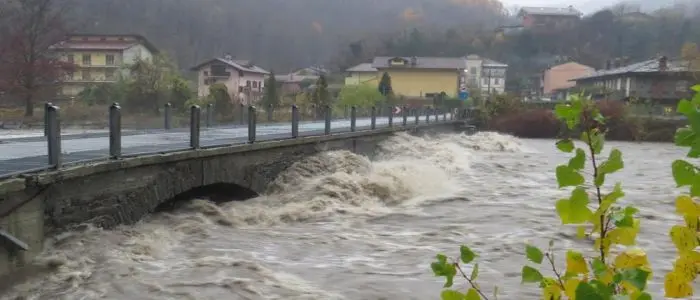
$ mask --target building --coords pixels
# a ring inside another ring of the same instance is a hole
[[[428,57],[375,57],[372,63],[372,67],[377,69],[379,74],[388,73],[391,78],[393,93],[399,96],[416,97],[434,97],[444,92],[449,97],[455,97],[458,95],[459,83],[466,66],[464,58]]]
[[[658,58],[615,68],[611,68],[611,64],[606,64],[609,68],[597,71],[589,75],[573,79],[577,87],[603,90],[606,97],[612,100],[626,100],[634,98],[672,107],[681,99],[691,97],[691,92],[690,88],[694,81],[694,75],[698,70],[691,69],[690,62],[680,59],[670,59],[663,56]]]
[[[198,96],[203,97],[208,96],[210,86],[216,83],[223,83],[227,88],[231,97],[242,104],[247,104],[254,103],[261,98],[263,92],[266,76],[269,72],[261,68],[246,60],[235,60],[231,55],[226,55],[222,58],[214,58],[203,62],[190,69],[198,73]]]
[[[139,58],[149,60],[158,53],[158,49],[143,36],[127,34],[119,35],[76,34],[67,36],[66,40],[55,45],[51,48],[60,53],[61,59],[76,66],[75,72],[68,74],[59,91],[62,95],[70,97],[77,95],[87,86],[99,83],[115,83],[119,74],[128,75],[128,73],[123,67],[133,63]]]
[[[493,93],[497,94],[505,92],[505,84],[508,65],[476,55],[469,55],[464,58],[467,67],[465,70],[467,87],[471,89],[477,89],[484,93]]]
[[[287,94],[292,94],[300,92],[316,82],[321,75],[327,75],[329,72],[322,66],[311,66],[309,67],[301,68],[287,74],[277,75],[275,77],[276,81],[280,84],[282,93]]]
[[[555,65],[548,68],[542,72],[540,81],[541,87],[541,94],[545,97],[549,98],[553,100],[566,98],[568,89],[573,88],[576,84],[572,79],[584,77],[592,74],[595,72],[595,68],[577,63],[578,62],[568,62],[561,64]]]
[[[372,67],[372,63],[362,63],[346,70],[345,85],[356,85],[368,83],[373,84],[378,84],[378,76],[380,76],[376,68]]]
[[[517,16],[519,19],[522,26],[528,29],[540,29],[547,30],[551,29],[568,28],[573,27],[580,19],[583,14],[572,6],[564,8],[548,7],[524,7],[520,9]]]

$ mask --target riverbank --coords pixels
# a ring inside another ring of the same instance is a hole
[[[686,125],[688,121],[675,119],[633,116],[626,112],[623,104],[600,103],[599,107],[602,113],[606,118],[606,125],[608,132],[606,136],[607,140],[626,141],[672,142],[677,129]],[[481,119],[479,128],[486,130],[504,133],[523,138],[556,138],[566,136],[578,137],[580,133],[569,130],[564,123],[558,120],[551,109],[541,108],[534,108],[510,112]]]

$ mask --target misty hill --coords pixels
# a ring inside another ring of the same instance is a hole
[[[504,14],[500,2],[493,0],[304,0],[287,1],[281,0],[119,0],[74,0],[75,5],[71,10],[75,27],[80,31],[110,33],[141,33],[173,56],[183,69],[201,60],[228,52],[242,59],[249,59],[269,68],[275,68],[279,72],[285,72],[292,68],[321,63],[327,60],[352,41],[371,35],[393,32],[408,27],[434,27],[438,28],[476,26],[494,27],[500,23]]]

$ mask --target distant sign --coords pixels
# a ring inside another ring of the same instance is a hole
[[[461,90],[459,93],[459,98],[462,100],[467,100],[469,98],[469,94],[468,91],[464,90]]]
[[[402,109],[400,107],[396,106],[394,109],[394,114],[397,114],[401,113]]]

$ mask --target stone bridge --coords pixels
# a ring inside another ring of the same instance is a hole
[[[75,165],[51,171],[43,171],[0,180],[0,227],[2,231],[0,253],[0,276],[24,266],[41,251],[45,237],[84,223],[93,223],[106,229],[121,224],[133,224],[162,205],[184,193],[224,183],[238,192],[240,198],[248,198],[265,193],[267,187],[278,175],[292,164],[306,157],[323,151],[346,150],[365,155],[372,155],[380,142],[399,131],[410,131],[416,133],[430,133],[434,131],[453,131],[465,122],[448,120],[436,123],[394,127],[267,141],[256,143],[222,146],[205,149],[186,150],[164,154],[154,154]]]

